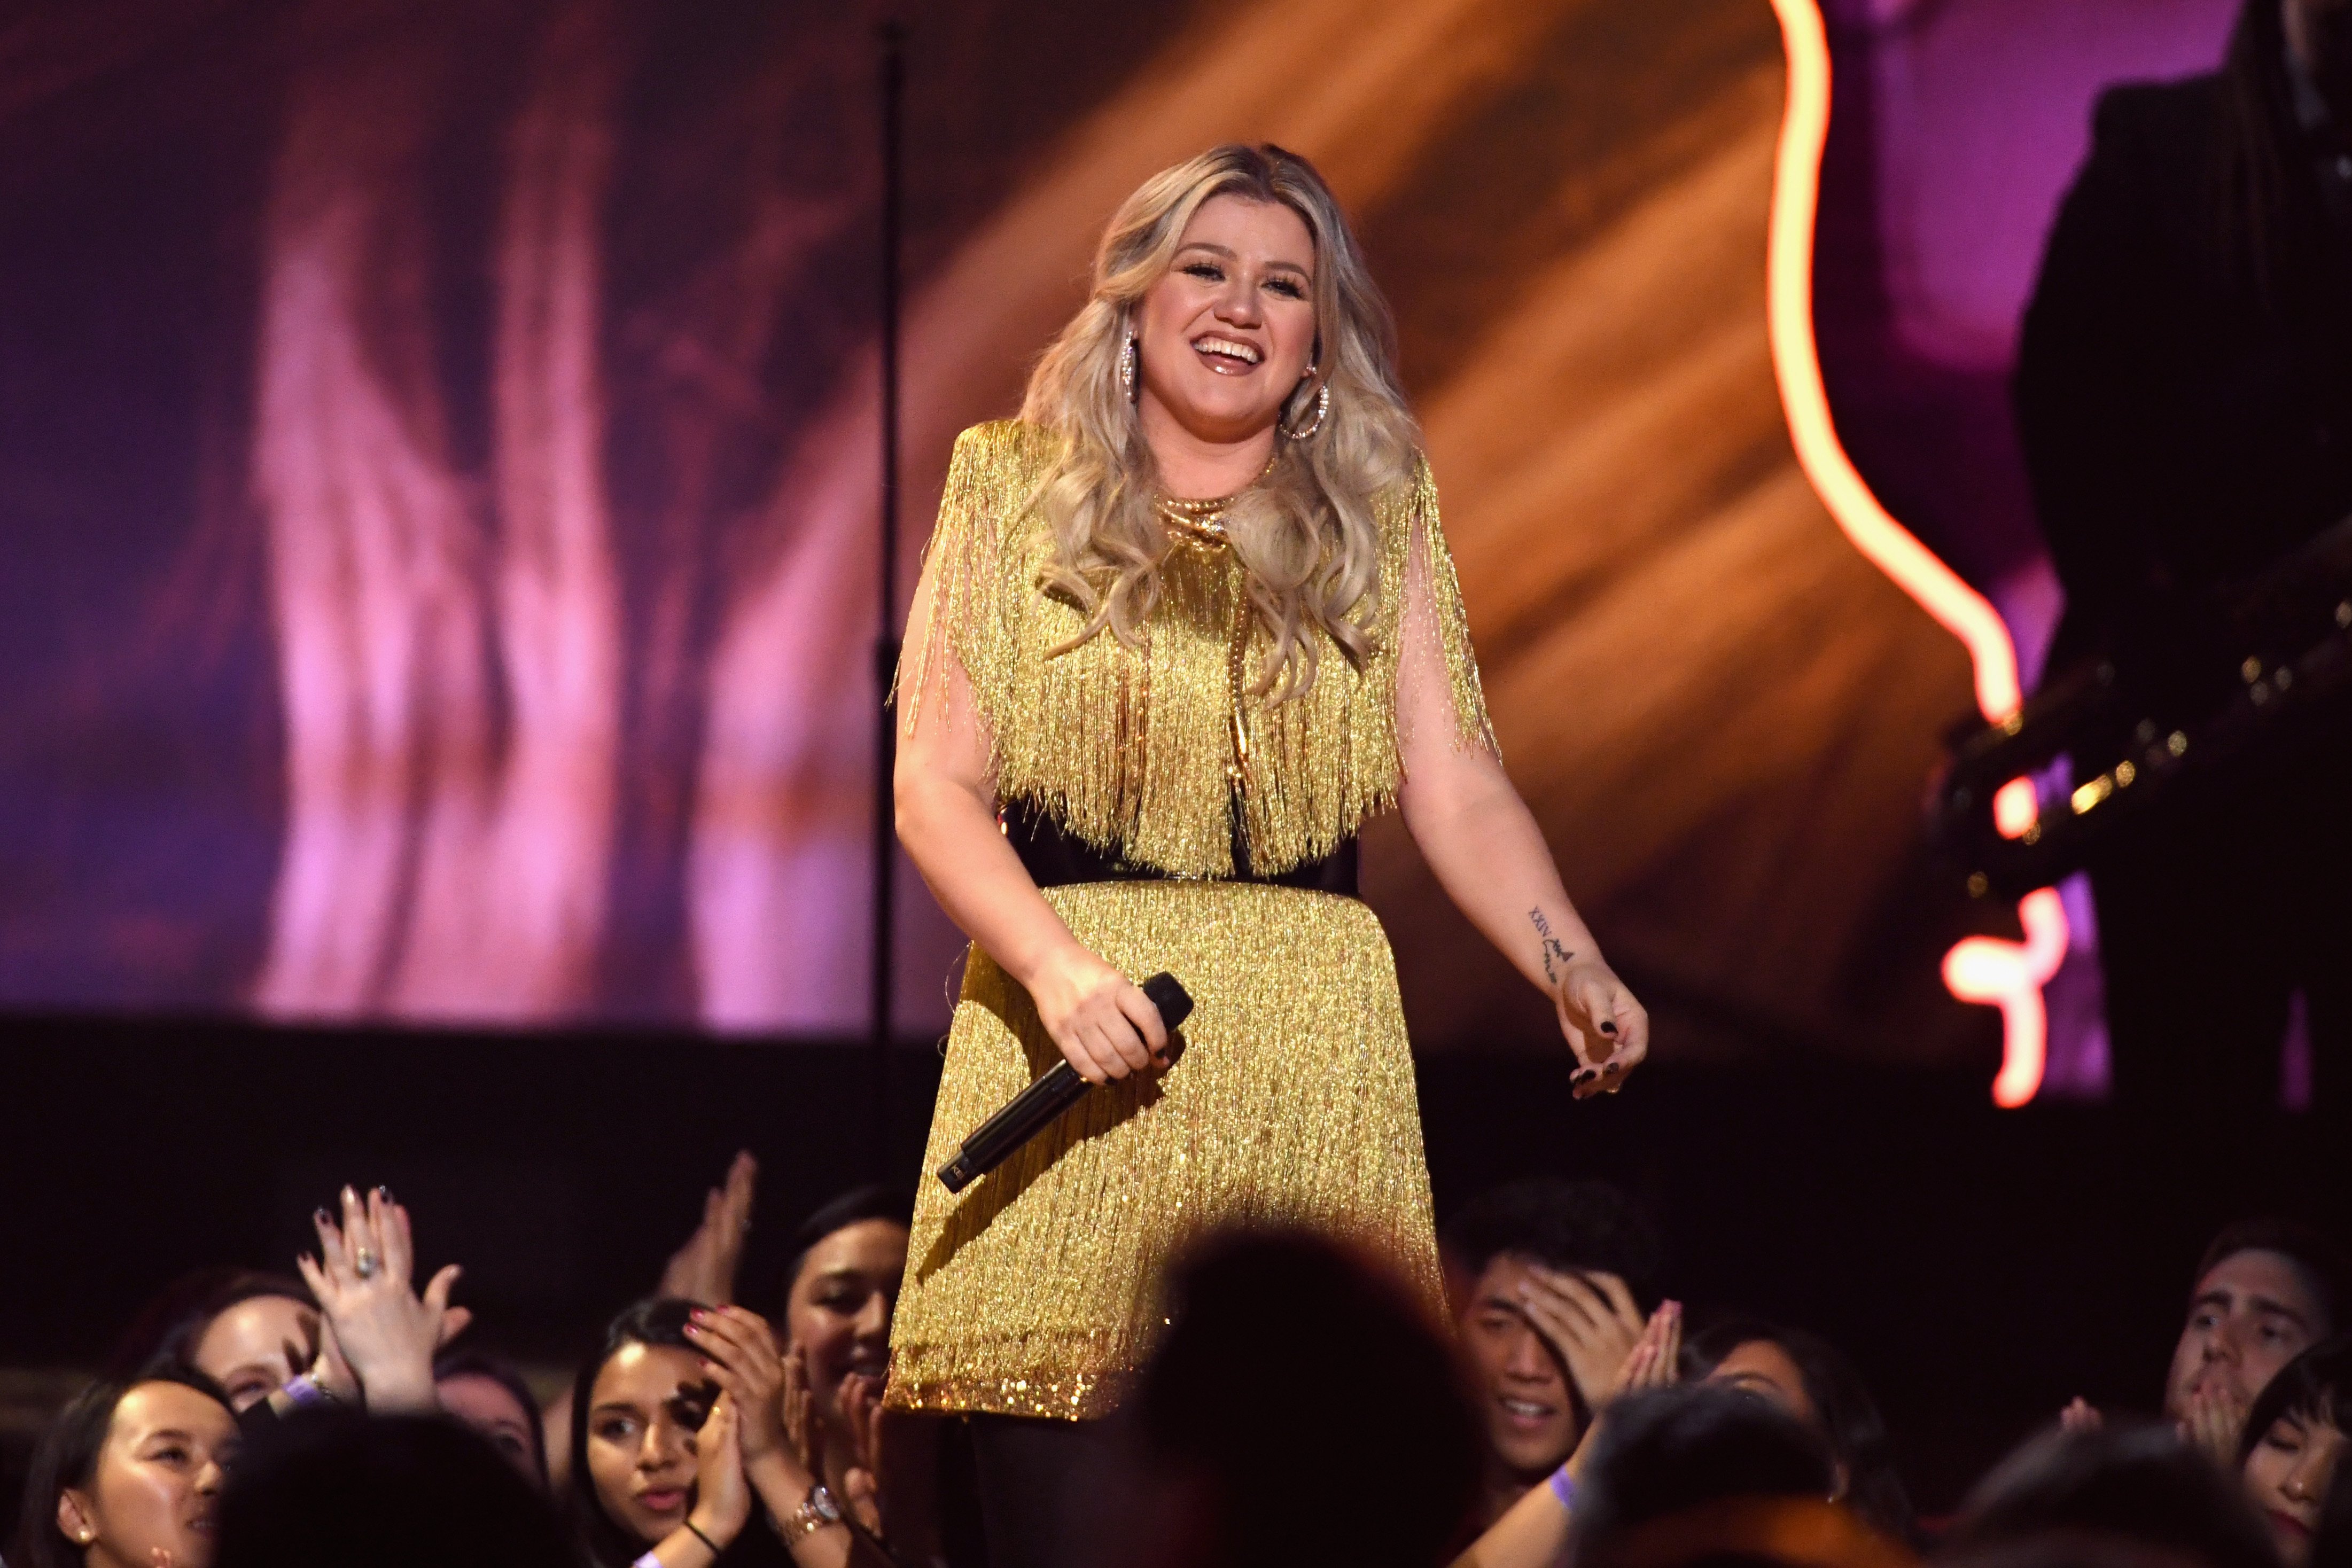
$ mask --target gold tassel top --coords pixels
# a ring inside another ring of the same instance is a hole
[[[929,635],[904,654],[898,680],[909,728],[952,653],[967,678],[989,738],[999,798],[1029,803],[1096,850],[1181,879],[1233,876],[1234,810],[1242,810],[1252,875],[1274,875],[1333,853],[1371,817],[1393,805],[1401,778],[1395,681],[1411,596],[1416,622],[1426,612],[1447,673],[1457,746],[1495,747],[1453,565],[1440,529],[1435,487],[1427,465],[1376,501],[1381,561],[1370,656],[1359,667],[1322,632],[1318,675],[1306,695],[1281,703],[1248,691],[1272,644],[1245,597],[1243,568],[1215,538],[1173,530],[1141,649],[1129,649],[1107,629],[1055,656],[1087,618],[1039,585],[1052,541],[1029,504],[1057,450],[1050,434],[1013,420],[974,426],[959,436],[928,558],[935,570]]]

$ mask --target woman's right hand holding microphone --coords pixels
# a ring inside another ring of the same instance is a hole
[[[1165,1062],[1169,1034],[1154,1004],[1137,984],[1085,946],[1073,941],[1041,963],[1025,982],[1047,1033],[1074,1069],[1090,1083],[1098,1085]]]

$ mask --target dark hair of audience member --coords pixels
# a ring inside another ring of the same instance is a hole
[[[241,1461],[222,1500],[215,1568],[575,1568],[569,1543],[547,1500],[476,1433],[446,1416],[375,1416],[334,1412],[277,1427]]]
[[[1390,1276],[1328,1240],[1305,1232],[1238,1232],[1210,1241],[1172,1274],[1166,1313],[1172,1322],[1144,1373],[1132,1408],[1149,1476],[1197,1485],[1211,1501],[1203,1525],[1214,1541],[1208,1558],[1228,1568],[1290,1568],[1311,1562],[1423,1568],[1438,1560],[1465,1522],[1477,1479],[1480,1435],[1449,1354],[1423,1311]]]
[[[549,1483],[544,1431],[536,1397],[515,1366],[506,1359],[477,1347],[446,1352],[436,1358],[433,1370],[436,1385],[443,1389],[444,1409],[468,1426],[522,1471],[533,1476],[543,1490]],[[518,1420],[509,1437],[506,1423],[494,1431],[462,1410],[452,1408],[446,1385],[462,1379],[476,1379],[494,1385],[513,1402]]]
[[[1580,1560],[1642,1525],[1711,1503],[1739,1498],[1827,1498],[1834,1483],[1832,1458],[1822,1439],[1775,1403],[1745,1390],[1697,1382],[1628,1396],[1611,1406],[1576,1487],[1570,1556]]]
[[[573,1386],[569,1435],[568,1512],[592,1563],[614,1567],[633,1562],[647,1546],[612,1519],[598,1498],[588,1456],[589,1426],[595,1382],[607,1363],[625,1346],[635,1343],[673,1347],[700,1354],[683,1331],[698,1303],[677,1299],[656,1299],[637,1302],[623,1312],[608,1325],[599,1349],[580,1366]]]
[[[33,1450],[17,1523],[17,1539],[5,1557],[10,1568],[81,1568],[84,1552],[62,1532],[58,1522],[58,1498],[68,1490],[91,1487],[120,1404],[133,1389],[150,1384],[170,1384],[190,1389],[219,1404],[234,1424],[227,1396],[214,1380],[190,1368],[160,1359],[129,1377],[103,1379],[83,1389],[51,1419]]]
[[[1994,1469],[1972,1491],[1947,1546],[1970,1553],[2053,1532],[2108,1536],[2189,1558],[2205,1568],[2275,1568],[2278,1558],[2241,1484],[2165,1424],[2111,1424],[2096,1431],[2049,1430],[2030,1440]]]
[[[902,1187],[876,1185],[855,1188],[832,1198],[812,1212],[795,1229],[787,1243],[790,1249],[774,1298],[780,1302],[788,1299],[811,1251],[828,1237],[853,1225],[871,1220],[882,1220],[908,1228],[914,1205],[911,1196]]]
[[[281,1295],[315,1309],[315,1301],[300,1280],[232,1264],[200,1269],[180,1275],[148,1300],[121,1335],[102,1365],[100,1376],[115,1380],[128,1379],[159,1360],[169,1359],[187,1365],[194,1342],[214,1317],[229,1306],[258,1295]]]
[[[1826,1444],[1843,1490],[1841,1500],[1866,1522],[1900,1542],[1916,1542],[1916,1520],[1909,1496],[1896,1468],[1891,1434],[1860,1373],[1840,1351],[1818,1336],[1757,1318],[1730,1318],[1712,1324],[1690,1340],[1685,1350],[1694,1375],[1705,1376],[1741,1346],[1762,1342],[1777,1346],[1795,1368],[1814,1416],[1814,1430]]]
[[[2295,1264],[2316,1298],[2326,1321],[2310,1326],[2314,1338],[2324,1339],[2336,1332],[2347,1299],[2352,1297],[2352,1260],[2332,1238],[2310,1226],[2290,1219],[2273,1217],[2259,1217],[2238,1220],[2223,1228],[2208,1246],[2198,1265],[2194,1278],[2200,1281],[2226,1259],[2242,1252],[2258,1250],[2278,1253]]]
[[[2325,1423],[2352,1436],[2352,1333],[2328,1339],[2304,1351],[2279,1371],[2255,1398],[2247,1414],[2237,1457],[2241,1469],[2277,1421],[2292,1416],[2306,1423]]]
[[[1522,1253],[1557,1270],[1608,1271],[1622,1280],[1644,1310],[1654,1304],[1664,1250],[1658,1232],[1639,1206],[1609,1183],[1540,1176],[1510,1181],[1479,1195],[1449,1219],[1441,1231],[1440,1241],[1450,1263],[1475,1277],[1500,1253]]]

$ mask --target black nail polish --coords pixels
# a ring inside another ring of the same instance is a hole
[[[314,1210],[314,1223],[322,1226],[330,1222],[331,1218],[327,1209],[322,1207]]]
[[[1571,1077],[1573,1086],[1581,1087],[1598,1078],[1599,1072],[1596,1069],[1586,1068],[1574,1072]]]
[[[376,1196],[384,1203],[388,1205],[394,1203],[395,1199],[389,1186],[379,1185],[375,1189]]]
[[[1617,1026],[1612,1021],[1603,1021],[1598,1026],[1602,1033],[1613,1036],[1617,1033]]]

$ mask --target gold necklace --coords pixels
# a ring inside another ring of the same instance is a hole
[[[1161,496],[1155,497],[1155,506],[1163,517],[1189,534],[1213,543],[1229,542],[1221,519],[1250,486],[1223,497],[1205,498],[1177,498]],[[1280,454],[1278,446],[1253,483],[1253,486],[1272,472]]]

